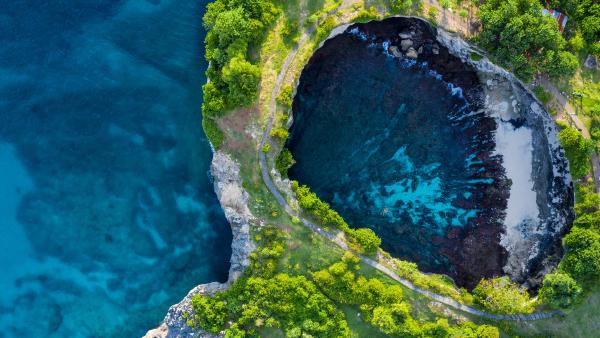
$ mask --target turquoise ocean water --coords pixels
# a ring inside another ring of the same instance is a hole
[[[178,301],[197,283],[226,280],[230,257],[231,233],[214,193],[209,175],[211,152],[200,125],[201,85],[205,82],[202,44],[204,36],[201,19],[207,1],[178,0],[70,1],[31,1],[4,1],[0,8],[0,263],[0,337],[138,337],[160,322],[170,305]]]

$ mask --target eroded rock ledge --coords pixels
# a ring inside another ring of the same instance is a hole
[[[255,245],[250,236],[250,223],[254,219],[248,207],[248,194],[243,188],[238,165],[230,156],[220,151],[214,153],[211,167],[211,171],[214,181],[214,188],[227,219],[231,226],[233,238],[232,245],[231,265],[227,283],[220,283],[216,282],[198,285],[179,303],[171,306],[161,325],[157,328],[147,332],[144,338],[167,338],[202,337],[214,337],[214,335],[201,331],[194,331],[186,324],[185,313],[191,313],[191,299],[198,294],[211,296],[220,291],[227,289],[231,283],[235,281],[250,264],[250,253],[255,249]]]

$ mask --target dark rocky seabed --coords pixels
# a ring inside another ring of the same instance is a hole
[[[312,57],[302,73],[293,105],[294,119],[288,144],[297,162],[290,170],[290,177],[306,184],[345,218],[351,226],[370,226],[383,240],[383,248],[395,256],[414,261],[425,271],[443,273],[453,277],[460,286],[473,287],[481,278],[501,274],[508,253],[499,243],[510,184],[505,175],[499,155],[494,154],[496,121],[480,112],[483,107],[483,90],[475,71],[435,42],[435,31],[421,21],[412,19],[389,19],[383,21],[351,26],[346,32],[327,41]],[[422,47],[418,60],[392,58],[390,54],[389,45],[400,46],[399,34],[412,32],[415,50]]]
[[[170,305],[179,301],[191,288],[200,283],[226,280],[231,252],[231,233],[209,179],[211,152],[200,125],[201,87],[205,80],[202,44],[204,37],[201,20],[207,1],[167,0],[75,1],[4,1],[0,8],[0,262],[0,337],[137,337],[160,322]]]

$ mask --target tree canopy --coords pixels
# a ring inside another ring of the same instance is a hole
[[[218,147],[223,136],[214,121],[208,121],[222,115],[235,107],[251,105],[255,100],[260,79],[260,68],[252,63],[248,53],[249,45],[255,45],[265,33],[265,27],[271,24],[280,12],[270,0],[218,0],[208,4],[206,13],[203,18],[203,23],[208,32],[205,41],[206,50],[204,55],[209,63],[207,74],[209,81],[203,86],[203,117],[206,121],[203,125],[208,136],[214,146]]]
[[[567,274],[558,272],[556,273],[546,275],[542,287],[539,292],[540,299],[551,306],[563,308],[569,307],[575,303],[582,290],[571,276]]]
[[[590,140],[586,140],[577,129],[570,127],[566,127],[560,131],[559,136],[560,141],[565,151],[567,159],[569,160],[570,170],[573,177],[578,178],[585,176],[591,171],[591,165],[590,158],[594,145]]]
[[[513,282],[507,277],[498,277],[491,279],[482,279],[473,291],[474,299],[476,302],[491,312],[498,313],[514,314],[519,313],[528,313],[533,311],[535,305],[531,301],[528,293],[526,289]]]
[[[566,43],[559,30],[556,21],[551,17],[542,14],[542,7],[539,3],[526,0],[490,0],[480,7],[480,13],[483,29],[478,38],[481,45],[492,52],[495,57],[502,63],[512,69],[517,76],[525,80],[531,80],[536,73],[543,72],[553,77],[572,76],[575,72],[578,65],[576,57],[565,49]]]

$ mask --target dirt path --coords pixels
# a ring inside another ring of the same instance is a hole
[[[589,131],[581,120],[577,115],[575,110],[564,95],[551,83],[545,78],[541,78],[540,83],[546,91],[550,92],[553,96],[563,108],[567,114],[570,120],[575,124],[576,128],[580,130],[583,136],[587,139],[591,139],[591,135]],[[597,152],[594,151],[592,158],[592,169],[596,192],[600,195],[600,161]]]
[[[528,321],[550,318],[559,315],[563,315],[561,311],[535,313],[529,314],[506,315],[489,313],[460,303],[453,299],[421,288],[416,286],[411,282],[402,278],[389,268],[381,263],[362,255],[356,255],[365,263],[376,269],[410,289],[455,309],[474,315],[495,320]],[[296,217],[307,227],[312,231],[330,240],[344,250],[350,250],[345,241],[338,235],[325,230],[308,220],[304,218],[290,207],[286,200],[276,187],[270,176],[265,152],[259,151],[259,160],[262,178],[266,186],[277,201],[291,216]],[[293,60],[301,46],[306,42],[315,29],[310,27],[303,35],[287,56],[281,68],[271,95],[268,114],[268,122],[259,149],[270,141],[270,136],[276,111],[276,100],[286,74]],[[326,14],[326,16],[333,15],[338,11],[347,7],[358,1],[354,0],[345,0],[338,8]]]

